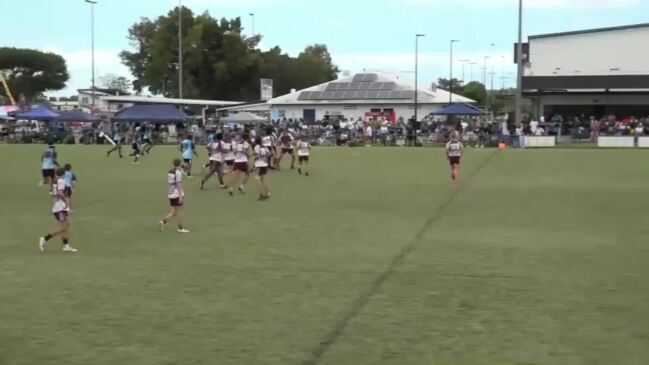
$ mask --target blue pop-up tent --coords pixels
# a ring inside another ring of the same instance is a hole
[[[166,122],[170,123],[177,122],[183,122],[187,119],[187,115],[172,105],[136,105],[122,110],[115,114],[112,121],[123,122],[141,122],[145,121],[156,122]]]
[[[74,109],[74,110],[62,112],[56,119],[57,121],[68,122],[98,122],[102,119],[92,114],[87,113],[82,110],[78,109]]]
[[[40,106],[26,112],[15,114],[15,119],[22,120],[27,120],[48,121],[54,120],[60,115],[55,112],[44,106]]]
[[[461,103],[456,103],[458,104],[453,104],[446,107],[436,112],[433,112],[432,115],[445,116],[481,116],[487,114],[475,107],[467,104]]]

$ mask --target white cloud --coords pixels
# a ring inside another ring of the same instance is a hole
[[[61,55],[66,61],[70,76],[65,89],[51,94],[65,96],[75,94],[77,89],[82,88],[86,88],[91,85],[92,73],[92,53],[91,49],[83,49],[69,50],[47,46],[42,48],[42,51],[52,52]],[[108,49],[95,49],[95,77],[97,86],[101,76],[107,74],[111,73],[132,78],[128,69],[121,62],[119,55],[119,51]]]
[[[332,58],[341,70],[347,70],[351,72],[374,71],[391,73],[399,75],[407,79],[414,79],[415,58],[413,53],[360,54],[339,54],[333,53]],[[420,81],[426,83],[435,80],[439,77],[449,78],[449,57],[448,53],[439,52],[437,53],[420,53],[418,66],[420,75]],[[454,78],[462,78],[462,64],[459,59],[468,59],[477,63],[472,66],[467,63],[464,68],[466,82],[470,80],[471,67],[473,70],[473,80],[482,80],[485,54],[481,53],[464,53],[455,58],[454,65]],[[496,85],[500,85],[504,65],[505,76],[512,79],[505,79],[508,85],[513,84],[513,73],[515,69],[511,59],[495,53],[488,54],[487,65],[488,72],[491,72],[492,66],[495,73],[494,77]]]

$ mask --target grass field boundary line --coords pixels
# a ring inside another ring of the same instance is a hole
[[[464,184],[457,187],[434,211],[432,215],[427,219],[414,236],[390,261],[380,275],[376,277],[366,289],[354,301],[351,306],[335,323],[318,344],[311,352],[310,356],[301,363],[304,365],[317,365],[323,356],[336,342],[344,332],[348,325],[362,310],[385,282],[392,276],[396,269],[403,261],[414,249],[429,229],[442,217],[442,213],[452,204],[455,199],[474,178],[479,172],[485,168],[488,164],[498,153],[498,151],[494,151],[487,157],[466,177]]]

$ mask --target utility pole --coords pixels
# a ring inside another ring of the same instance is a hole
[[[179,0],[178,13],[178,48],[179,68],[179,72],[178,76],[179,82],[178,86],[179,90],[178,89],[179,98],[182,99],[183,97],[183,53],[182,30],[182,0]]]
[[[523,0],[519,0],[518,28],[518,40],[516,54],[517,52],[517,84],[515,102],[515,123],[522,123],[522,81],[524,66],[522,43],[523,15]]]

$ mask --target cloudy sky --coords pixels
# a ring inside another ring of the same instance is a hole
[[[414,33],[424,33],[428,36],[420,41],[420,82],[427,84],[449,73],[449,39],[457,39],[454,76],[462,77],[462,59],[479,63],[473,67],[473,79],[481,79],[484,56],[490,56],[488,69],[496,72],[496,85],[500,85],[504,73],[506,85],[512,85],[514,69],[511,62],[517,26],[517,0],[182,0],[183,4],[198,12],[208,11],[216,17],[242,17],[246,32],[251,32],[250,12],[255,13],[255,31],[263,35],[262,47],[277,45],[291,54],[296,54],[306,45],[318,42],[327,44],[337,65],[348,71],[377,70],[396,73],[412,79],[414,67]],[[59,53],[66,58],[71,75],[67,89],[56,94],[65,95],[90,84],[90,25],[88,5],[82,0],[0,0],[3,15],[0,45],[35,48]],[[641,23],[646,22],[649,11],[649,0],[525,0],[525,35]],[[165,13],[178,4],[178,0],[97,0],[96,15],[96,65],[98,76],[109,73],[130,76],[128,70],[121,64],[117,55],[119,51],[128,48],[127,29],[141,17],[155,17]],[[464,79],[470,80],[470,66],[466,65]]]

